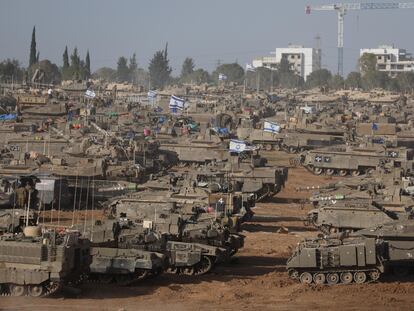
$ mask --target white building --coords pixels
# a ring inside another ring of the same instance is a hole
[[[394,76],[399,73],[404,72],[414,72],[414,61],[411,56],[411,54],[408,54],[405,49],[400,49],[393,46],[386,45],[382,45],[377,48],[365,48],[360,50],[360,56],[367,54],[372,54],[376,55],[377,61],[377,70],[387,72],[389,75]]]
[[[276,48],[276,50],[273,54],[276,56],[268,57],[263,57],[254,59],[252,63],[254,67],[259,67],[276,68],[280,62],[282,58],[286,58],[290,64],[291,68],[294,72],[302,77],[303,77],[305,81],[309,74],[316,70],[321,69],[321,50],[313,48],[306,48],[302,46],[294,45],[290,45],[286,48]]]

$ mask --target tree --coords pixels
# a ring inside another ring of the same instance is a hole
[[[223,74],[227,77],[227,81],[231,82],[235,82],[241,84],[243,84],[244,80],[244,70],[239,64],[235,63],[231,63],[229,64],[223,64],[217,67],[213,74],[212,74],[214,81],[218,81],[219,74]]]
[[[398,91],[408,92],[412,92],[414,87],[414,73],[412,72],[405,72],[403,73],[399,73],[395,79],[397,83],[398,87]]]
[[[277,71],[264,67],[256,68],[255,72],[251,72],[247,71],[246,74],[246,85],[250,88],[255,89],[258,87],[262,90],[270,91],[271,89],[279,84],[279,75]]]
[[[30,67],[38,61],[37,59],[36,42],[36,32],[35,25],[33,28],[31,42],[30,52],[29,63],[29,67]]]
[[[137,74],[138,66],[136,58],[136,53],[133,53],[133,54],[129,61],[129,81],[135,83],[136,83]]]
[[[359,62],[360,70],[363,76],[368,73],[376,71],[376,66],[377,60],[375,55],[371,53],[365,53],[360,57]]]
[[[37,68],[38,69],[41,70],[44,74],[44,76],[42,80],[43,83],[51,83],[55,84],[60,83],[61,79],[61,74],[57,65],[52,63],[48,60],[43,60],[39,62],[38,62],[30,67],[31,72],[35,72]]]
[[[292,72],[288,72],[286,73],[280,73],[279,76],[279,86],[285,88],[299,88],[303,87],[304,83],[304,78]]]
[[[330,88],[335,89],[343,89],[345,84],[344,80],[342,76],[338,74],[335,75],[330,78],[329,83]]]
[[[369,71],[363,76],[362,81],[363,88],[369,90],[375,88],[381,88],[386,89],[391,81],[390,78],[387,73],[374,70],[375,71]]]
[[[347,88],[351,88],[353,89],[358,88],[362,88],[362,78],[360,73],[358,72],[353,72],[349,73],[345,81],[345,84]]]
[[[319,69],[321,70],[316,70],[311,73],[307,78],[306,84],[309,88],[313,88],[318,87],[318,88],[328,86],[329,83],[332,78],[332,75],[330,71],[326,69]]]
[[[164,50],[165,51],[157,51],[151,60],[148,68],[149,70],[151,85],[152,88],[161,88],[165,86],[169,81],[172,70],[169,65],[168,54],[168,42]]]
[[[0,64],[0,80],[7,80],[11,81],[12,80],[17,81],[21,81],[23,78],[24,73],[22,68],[20,66],[19,62],[15,59],[9,59],[2,61]]]
[[[63,69],[69,68],[69,59],[67,46],[66,45],[63,55]]]
[[[102,67],[95,71],[92,76],[93,76],[94,79],[100,79],[111,82],[116,80],[117,73],[116,70],[113,69],[108,67]]]
[[[90,57],[89,50],[87,50],[87,54],[85,60],[85,78],[89,79],[91,75],[90,62]]]
[[[129,63],[129,69],[132,73],[133,72],[138,69],[138,67],[136,59],[136,53],[133,53],[133,54],[129,61],[130,65]]]
[[[81,78],[80,69],[80,56],[79,58],[77,47],[75,47],[71,56],[71,66],[70,64],[71,69],[71,73],[72,77],[70,78],[77,80]]]
[[[117,64],[117,75],[118,81],[123,82],[127,82],[129,79],[129,74],[130,72],[128,66],[128,61],[125,57],[121,56],[123,57],[119,57]]]
[[[190,81],[194,82],[198,84],[207,83],[210,81],[210,77],[209,73],[205,70],[200,68],[192,72],[189,76]]]
[[[286,56],[283,56],[281,59],[281,60],[278,67],[278,71],[281,73],[287,73],[291,72],[290,64]]]
[[[194,62],[192,58],[187,57],[184,61],[182,67],[181,74],[181,78],[184,79],[190,75],[194,72],[194,68],[195,68]]]

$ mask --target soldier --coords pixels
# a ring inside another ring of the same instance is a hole
[[[25,208],[25,206],[27,199],[27,195],[28,195],[27,191],[25,187],[20,187],[16,190],[17,206],[20,208]]]

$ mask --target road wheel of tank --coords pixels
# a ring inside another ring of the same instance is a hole
[[[354,172],[353,170],[351,174],[353,174],[351,175],[355,177],[360,175],[362,173],[358,170],[354,170]]]
[[[192,265],[192,267],[186,267],[181,270],[181,273],[185,275],[193,276],[195,273],[195,269]]]
[[[340,279],[343,284],[348,284],[352,283],[353,277],[352,273],[350,272],[343,272],[342,274],[341,272]]]
[[[330,285],[337,284],[339,281],[339,275],[336,273],[328,273],[326,279],[328,284]]]
[[[280,145],[278,144],[277,144],[273,146],[273,150],[278,151],[282,150],[281,149]]]
[[[347,175],[348,173],[348,171],[344,169],[340,169],[342,170],[339,170],[339,175],[343,177]]]
[[[303,272],[300,276],[300,282],[303,284],[311,284],[313,280],[312,277],[312,275],[308,272]]]
[[[323,170],[322,168],[314,167],[313,169],[313,173],[316,175],[321,175],[323,171]]]
[[[326,169],[326,173],[329,177],[330,176],[334,175],[335,171],[334,169]]]
[[[313,278],[315,284],[320,285],[324,284],[326,280],[325,274],[321,273],[316,273],[313,277]]]
[[[295,153],[296,153],[297,149],[295,147],[291,146],[288,148],[288,152],[292,154]]]
[[[297,270],[291,269],[289,269],[288,272],[288,274],[290,278],[295,280],[299,278],[299,274]]]
[[[273,150],[273,145],[271,144],[265,144],[265,149],[266,151],[270,151]]]
[[[137,269],[135,270],[135,274],[134,276],[136,280],[141,280],[147,277],[149,272],[148,270],[142,269]],[[154,273],[155,276],[158,270],[156,268],[153,273]]]
[[[374,270],[374,271],[369,272],[369,276],[372,281],[376,281],[378,280],[380,276],[380,272],[378,270]]]
[[[44,290],[44,287],[41,285],[32,285],[28,287],[28,292],[30,296],[35,297],[39,297],[43,294]]]
[[[372,175],[375,170],[374,168],[368,168],[365,173],[369,175]]]
[[[25,293],[25,287],[22,285],[11,284],[9,288],[9,290],[11,295],[16,297],[23,296]]]
[[[166,271],[168,273],[174,274],[178,274],[179,273],[179,269],[177,267],[173,266],[169,267],[168,267]]]
[[[355,283],[360,284],[365,283],[365,282],[367,278],[366,273],[362,271],[358,271],[360,272],[355,272],[354,275],[354,279]]]
[[[206,256],[202,256],[201,261],[196,265],[194,271],[196,272],[193,274],[197,275],[201,275],[207,273],[211,270],[213,266],[213,262],[210,257]]]

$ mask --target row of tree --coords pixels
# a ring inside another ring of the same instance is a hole
[[[105,66],[91,74],[91,58],[88,50],[84,61],[80,57],[76,46],[69,57],[67,45],[64,50],[62,66],[59,67],[48,60],[39,61],[39,52],[37,48],[35,27],[33,27],[30,47],[29,66],[26,70],[14,59],[8,59],[0,62],[0,79],[10,81],[16,81],[29,80],[38,69],[43,72],[43,83],[58,83],[62,80],[85,80],[91,77],[113,82],[128,82],[153,88],[162,88],[169,84],[199,83],[218,83],[220,73],[226,77],[225,81],[240,84],[244,83],[246,87],[270,90],[280,87],[285,88],[314,88],[349,89],[360,88],[368,90],[375,88],[379,88],[398,91],[414,91],[414,72],[400,73],[396,77],[391,77],[386,73],[377,70],[377,57],[372,54],[364,54],[359,61],[360,72],[350,72],[346,78],[337,75],[333,75],[328,69],[322,69],[312,72],[307,78],[306,82],[293,71],[287,59],[283,58],[277,67],[271,69],[267,68],[257,68],[253,71],[245,71],[237,62],[219,65],[211,74],[202,68],[197,68],[193,59],[188,57],[183,61],[180,77],[171,77],[172,69],[169,64],[168,53],[168,42],[163,50],[157,51],[151,59],[147,70],[138,67],[135,53],[128,59],[123,56],[119,57],[116,70]]]

